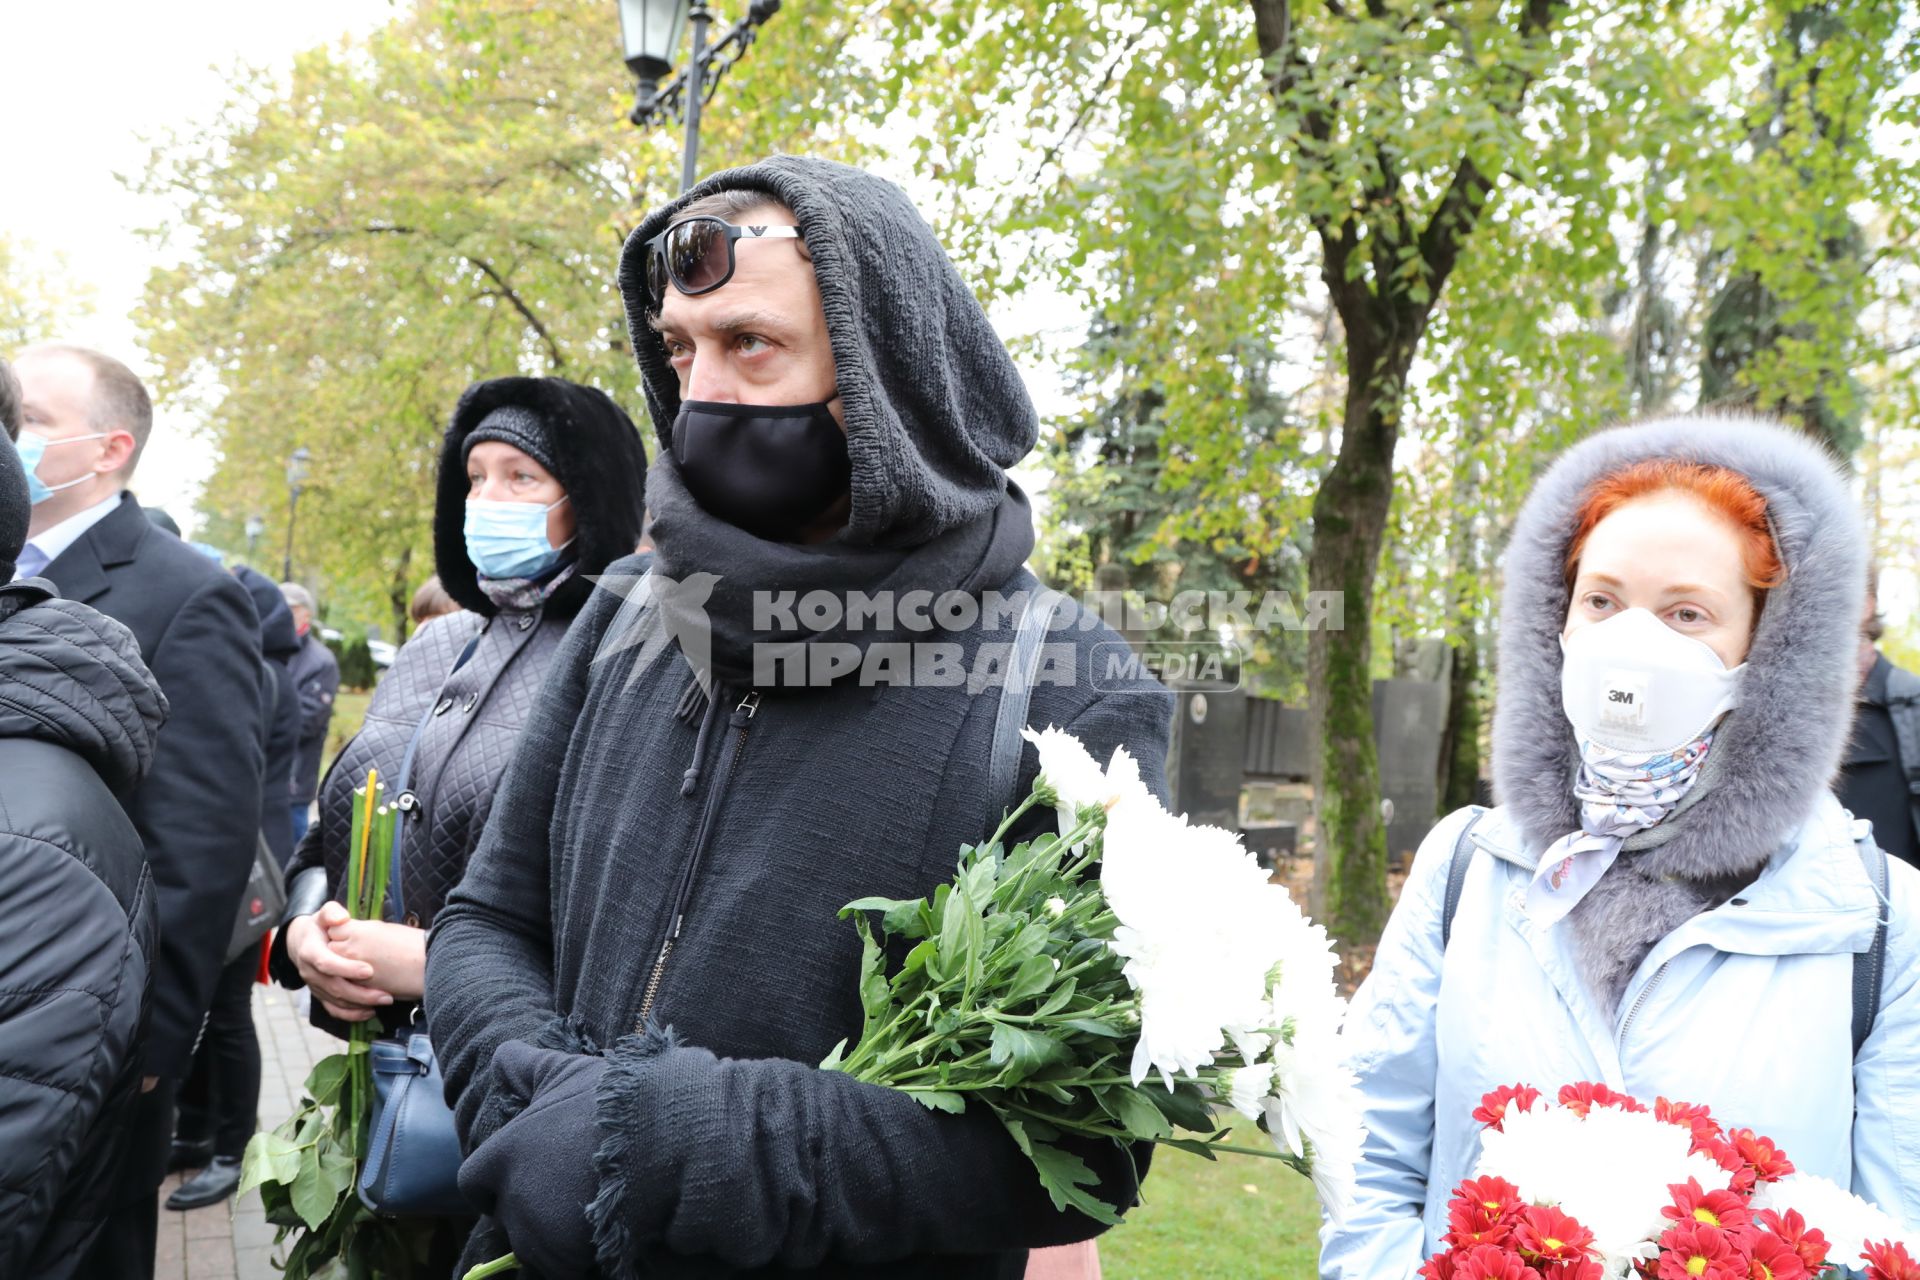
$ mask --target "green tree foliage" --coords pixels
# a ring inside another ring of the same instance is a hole
[[[630,88],[619,60],[616,9],[598,0],[535,5],[519,0],[425,0],[365,40],[301,54],[288,79],[247,75],[213,128],[174,137],[159,147],[145,189],[176,198],[182,214],[157,232],[182,261],[152,276],[138,321],[160,372],[159,394],[198,410],[221,459],[202,500],[213,528],[229,528],[256,511],[269,522],[263,546],[281,546],[288,516],[285,459],[296,444],[312,450],[312,474],[299,505],[294,567],[340,607],[330,614],[377,622],[404,637],[406,601],[432,567],[429,516],[439,436],[459,392],[473,380],[511,374],[556,374],[599,386],[636,412],[640,399],[614,276],[622,240],[646,210],[678,192],[677,132],[664,126],[641,133],[626,122]],[[721,87],[719,100],[751,109],[711,109],[704,119],[702,167],[717,168],[781,148],[848,156],[859,148],[826,123],[834,117],[813,70],[832,63],[848,21],[825,4],[795,0]]]
[[[69,280],[64,260],[38,252],[32,244],[0,232],[0,357],[9,357],[31,343],[62,337],[65,328],[85,318],[92,311],[92,291]]]

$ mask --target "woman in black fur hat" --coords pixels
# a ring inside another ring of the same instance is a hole
[[[336,759],[321,785],[319,815],[288,866],[289,907],[272,952],[272,973],[288,988],[312,987],[314,1024],[343,1036],[348,1023],[377,1017],[389,1031],[410,1025],[423,989],[425,932],[464,868],[485,824],[495,788],[561,639],[610,561],[631,553],[641,537],[646,460],[640,437],[627,415],[603,392],[556,378],[511,377],[480,382],[463,394],[447,431],[439,466],[434,522],[436,574],[462,610],[428,622],[405,644],[375,693],[361,730]],[[342,904],[353,791],[376,768],[397,801],[404,766],[410,794],[401,841],[401,902],[383,922],[350,921]]]

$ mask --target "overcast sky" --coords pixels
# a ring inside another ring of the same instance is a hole
[[[286,4],[263,0],[190,0],[170,5],[113,0],[63,4],[10,0],[5,6],[6,65],[0,72],[0,120],[5,122],[5,178],[0,180],[0,227],[43,253],[63,253],[69,272],[93,289],[97,306],[94,318],[67,336],[125,358],[140,373],[148,374],[129,317],[155,259],[136,231],[159,221],[165,210],[128,192],[115,175],[139,171],[149,150],[142,139],[211,119],[227,93],[227,75],[237,63],[287,70],[296,51],[372,29],[393,15],[391,0],[327,0],[319,4]],[[192,502],[211,467],[210,451],[191,436],[181,417],[162,408],[135,488],[144,503],[168,507],[186,527]]]
[[[157,259],[137,230],[163,220],[164,205],[129,193],[117,175],[138,173],[148,159],[149,141],[172,129],[191,129],[211,120],[228,93],[228,75],[236,65],[264,66],[285,73],[297,51],[370,31],[396,14],[394,0],[327,0],[319,4],[286,4],[263,0],[189,0],[169,6],[113,0],[71,5],[8,0],[6,19],[8,58],[0,79],[0,118],[8,128],[4,152],[9,173],[0,187],[0,226],[39,254],[63,254],[70,274],[92,290],[96,305],[93,317],[64,336],[118,355],[144,375],[149,373],[129,316]],[[192,505],[213,465],[212,450],[193,435],[188,417],[162,406],[134,489],[144,503],[168,508],[191,534]],[[1051,298],[995,319],[1009,337],[1019,330],[1072,328],[1081,323],[1077,308]],[[1028,368],[1029,381],[1043,412],[1058,408],[1062,398],[1052,375]],[[1044,478],[1031,462],[1018,473],[1031,490],[1045,488]]]

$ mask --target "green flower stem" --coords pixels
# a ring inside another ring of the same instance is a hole
[[[475,1266],[465,1273],[462,1280],[486,1280],[490,1277],[503,1274],[509,1271],[518,1270],[520,1265],[512,1252],[502,1257],[486,1263]]]

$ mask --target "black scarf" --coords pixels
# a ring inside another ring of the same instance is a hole
[[[929,642],[942,640],[942,633],[901,627],[847,626],[849,593],[892,593],[895,602],[910,591],[980,593],[1004,585],[1024,563],[1035,542],[1031,513],[1025,494],[1009,480],[997,505],[908,549],[854,545],[842,534],[816,546],[768,542],[710,515],[693,500],[670,454],[663,451],[648,472],[647,491],[656,571],[680,582],[699,572],[718,576],[703,604],[712,634],[712,672],[725,684],[744,687],[754,684],[756,645],[779,647],[759,650],[763,670],[770,654],[796,653],[811,642],[843,642],[864,648],[876,642]],[[761,593],[793,593],[796,600],[820,590],[840,598],[839,622],[816,632],[807,630],[794,610],[796,626],[755,630],[754,605]]]

